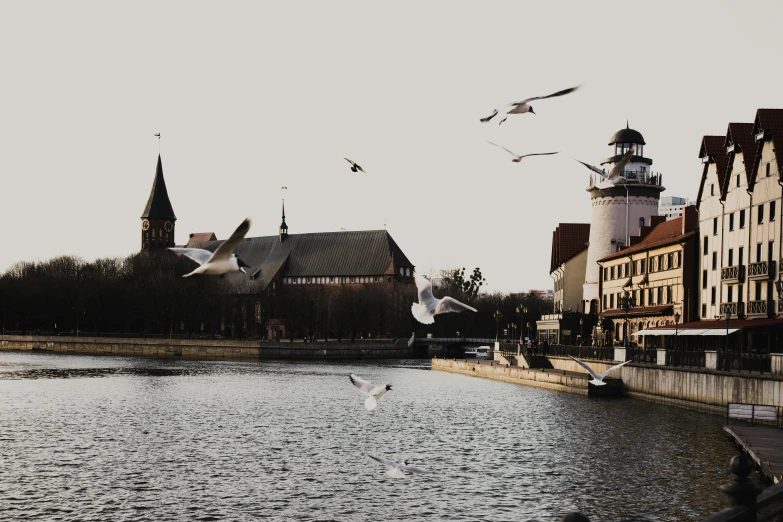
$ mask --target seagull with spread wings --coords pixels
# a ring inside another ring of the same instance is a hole
[[[371,382],[362,379],[354,374],[350,374],[349,377],[351,383],[355,386],[363,393],[368,396],[365,402],[366,409],[373,410],[377,405],[377,400],[387,392],[392,390],[392,385],[389,384],[377,386],[373,386]]]
[[[590,366],[585,363],[574,357],[569,355],[569,357],[575,361],[586,370],[593,378],[587,382],[597,386],[607,385],[603,380],[607,375],[623,366],[631,361],[626,361],[620,364],[613,366],[603,373],[597,374]]]
[[[367,172],[362,169],[363,168],[353,161],[347,158],[343,158],[351,164],[351,171],[354,172],[360,171],[364,173],[366,173]]]
[[[418,292],[418,303],[413,303],[411,308],[414,317],[420,322],[424,324],[430,324],[434,323],[434,316],[442,313],[470,311],[477,312],[475,308],[466,305],[457,300],[447,296],[441,299],[434,298],[432,291],[432,284],[425,278],[414,272],[414,276]]]
[[[521,162],[522,159],[526,157],[532,156],[545,155],[549,155],[558,154],[558,152],[538,153],[532,153],[523,155],[519,155],[502,146],[501,146],[489,141],[487,142],[497,147],[501,148],[509,153],[515,158],[510,161],[515,162]]]
[[[249,230],[251,223],[249,219],[245,219],[226,241],[217,248],[214,253],[204,249],[194,248],[169,248],[167,249],[196,261],[200,266],[183,277],[201,274],[222,276],[228,273],[239,271],[247,274],[244,267],[250,267],[234,254],[237,247]]]
[[[607,181],[609,185],[614,185],[622,179],[621,176],[623,173],[625,167],[632,159],[636,151],[635,146],[632,146],[620,159],[617,163],[615,163],[609,173],[607,175],[606,171],[590,164],[575,159],[575,160],[594,172],[601,176],[603,180]]]
[[[387,466],[388,467],[387,474],[394,478],[404,478],[407,473],[428,473],[426,470],[416,467],[408,465],[408,461],[404,460],[399,463],[394,461],[376,457],[368,454],[368,456],[374,460]]]
[[[537,100],[541,100],[565,95],[577,90],[580,86],[569,88],[555,93],[544,96],[533,97],[517,102],[513,102],[508,105],[512,107],[506,114],[523,114],[529,112],[535,114],[530,103]],[[488,122],[498,114],[497,108],[491,115],[480,119],[481,122]],[[507,119],[506,115],[499,123],[500,125]]]

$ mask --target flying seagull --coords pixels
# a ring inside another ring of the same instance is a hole
[[[493,112],[491,115],[480,119],[481,122],[488,122],[498,114],[498,110],[496,109],[495,108]]]
[[[428,473],[426,470],[408,465],[406,459],[399,463],[389,460],[373,456],[368,454],[368,456],[374,460],[387,466],[388,467],[387,474],[394,478],[404,478],[407,473]]]
[[[249,219],[245,219],[226,241],[221,244],[214,253],[204,249],[192,248],[167,248],[175,253],[183,255],[197,262],[200,266],[182,277],[187,277],[198,274],[217,275],[222,276],[228,273],[239,271],[247,273],[244,268],[249,266],[236,256],[235,250],[248,232],[251,223]]]
[[[420,322],[424,324],[430,324],[434,323],[434,316],[443,313],[470,311],[477,312],[476,309],[447,296],[441,299],[434,298],[430,281],[414,272],[415,280],[418,292],[418,303],[413,303],[411,309],[414,317]]]
[[[515,162],[520,162],[523,158],[531,156],[544,155],[551,155],[556,154],[559,152],[538,153],[534,153],[523,155],[518,155],[506,148],[489,141],[487,142],[506,151],[510,153],[515,158],[510,161]]]
[[[601,386],[607,384],[603,380],[608,374],[616,370],[622,366],[632,361],[629,360],[611,367],[605,373],[598,374],[587,364],[574,357],[569,355],[569,357],[575,361],[581,366],[586,369],[588,373],[592,376],[592,379],[587,382],[597,386]]]
[[[604,181],[608,181],[611,185],[615,185],[621,179],[621,175],[625,167],[631,160],[636,151],[635,146],[632,146],[620,159],[612,168],[610,172],[607,175],[606,171],[597,167],[579,160],[575,160],[594,172],[600,175]]]
[[[514,107],[505,114],[523,114],[528,112],[536,114],[530,104],[533,101],[562,96],[568,94],[577,90],[580,86],[570,88],[548,95],[529,98],[518,102],[513,102],[508,105]],[[489,122],[498,112],[496,109],[492,115],[480,119],[481,122]],[[501,124],[506,120],[506,117],[498,123]]]
[[[373,410],[377,405],[377,400],[388,391],[392,390],[392,385],[389,384],[377,386],[373,386],[371,382],[362,379],[354,374],[349,375],[350,382],[356,386],[360,391],[368,396],[364,403],[367,410]]]
[[[351,164],[351,171],[355,172],[360,171],[364,173],[366,173],[367,172],[362,169],[363,168],[353,161],[347,158],[343,158]]]

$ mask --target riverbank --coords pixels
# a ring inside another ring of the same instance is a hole
[[[0,336],[0,351],[37,351],[82,354],[157,357],[261,359],[299,359],[303,360],[326,359],[383,359],[408,358],[413,355],[413,350],[407,346],[406,339],[393,344],[381,341],[369,342],[319,342],[315,343],[263,342],[247,340],[221,340],[122,338],[48,336],[8,336]]]

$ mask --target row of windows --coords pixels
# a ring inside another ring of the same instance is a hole
[[[774,240],[767,243],[767,261],[774,261]],[[763,251],[763,243],[757,243],[756,248],[756,262],[765,261],[762,259]],[[734,249],[728,249],[727,262],[726,266],[734,266]],[[738,261],[737,265],[742,266],[744,262],[744,247],[738,247]],[[712,271],[717,269],[717,252],[712,252],[711,267]],[[706,268],[703,272],[703,280],[706,281]]]
[[[353,277],[340,276],[336,277],[284,277],[282,280],[284,284],[348,284],[352,283],[356,284],[371,283],[378,283],[382,282],[383,278],[379,276],[367,276]]]
[[[766,165],[765,169],[766,177],[770,177],[771,173],[771,168],[770,163],[769,161]],[[740,174],[736,174],[736,185],[738,188],[741,184],[741,178]],[[710,185],[710,195],[715,195],[715,185],[714,183]]]
[[[629,292],[629,296],[635,299],[637,307],[649,306],[667,304],[672,304],[674,298],[672,286],[659,286],[646,289],[636,290]],[[604,309],[611,309],[615,308],[615,302],[620,307],[622,292],[603,295],[603,305]]]
[[[769,204],[769,218],[770,222],[775,220],[776,212],[776,201],[771,201]],[[763,224],[764,216],[764,204],[762,204],[757,206],[757,224]],[[739,211],[739,228],[742,229],[745,227],[745,209]],[[733,231],[735,228],[735,218],[734,220],[735,213],[731,213],[729,216],[729,231]],[[718,219],[717,217],[713,219],[713,235],[718,235]]]
[[[160,239],[169,239],[169,234],[167,231],[164,235],[164,231],[161,229],[151,229],[144,232],[145,238],[147,241],[151,237],[153,240],[156,236]]]
[[[604,267],[604,281],[624,278],[629,277],[631,268],[633,271],[633,275],[644,275],[647,268],[648,260],[646,259],[636,261],[610,267]],[[649,258],[649,269],[650,273],[679,268],[681,261],[681,251],[657,255]]]
[[[764,299],[771,300],[772,298],[772,283],[768,281],[755,281],[753,300],[760,301]],[[727,285],[727,303],[734,303],[734,285]],[[717,305],[717,288],[712,285],[710,292],[710,305]],[[737,298],[738,302],[742,302],[744,285],[740,284],[737,287]],[[702,304],[702,317],[704,317],[706,313],[706,304]]]
[[[634,146],[636,147],[635,154],[637,156],[643,156],[643,144],[621,143],[616,143],[616,155],[623,155]]]

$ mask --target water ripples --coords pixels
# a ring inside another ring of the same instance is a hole
[[[10,353],[0,353],[0,463],[0,520],[305,520],[477,520],[552,521],[568,511],[581,510],[595,522],[696,520],[725,506],[717,487],[728,480],[727,465],[735,450],[722,433],[720,417],[629,399],[591,398],[424,370],[424,362],[307,363],[196,361]],[[365,411],[361,394],[347,381],[351,371],[376,383],[394,383],[394,390],[382,398],[376,411]],[[404,459],[433,473],[394,480],[366,454],[398,460]]]

